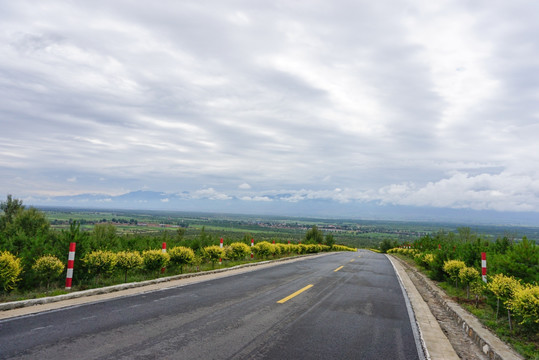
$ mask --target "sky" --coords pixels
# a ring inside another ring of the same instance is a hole
[[[235,210],[270,207],[308,211],[312,200],[331,204],[328,209],[395,206],[471,211],[517,212],[539,214],[539,12],[538,1],[438,1],[418,0],[344,1],[216,1],[0,1],[0,196],[11,194],[29,204],[54,204],[66,198],[73,203],[84,194],[98,195],[105,205],[121,195],[144,191],[161,193],[160,203],[182,210],[182,200],[206,210],[227,209],[223,204],[234,202]]]

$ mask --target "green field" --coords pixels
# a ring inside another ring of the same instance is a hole
[[[205,232],[213,238],[223,237],[227,240],[240,240],[246,237],[252,237],[256,240],[275,240],[299,242],[309,228],[315,225],[326,234],[333,234],[337,242],[349,246],[364,248],[377,247],[380,242],[387,239],[401,243],[410,242],[424,235],[440,231],[455,232],[461,224],[436,223],[355,220],[280,217],[272,216],[256,216],[224,214],[175,212],[163,211],[125,211],[43,208],[47,218],[55,229],[67,229],[71,221],[80,221],[82,230],[91,231],[96,223],[109,222],[115,225],[119,233],[130,233],[141,234],[166,232],[172,234],[180,227],[185,229],[184,239],[195,239],[203,227]],[[499,237],[506,236],[517,239],[524,236],[534,240],[539,240],[539,228],[529,227],[495,226],[480,225],[471,227],[471,231],[479,235],[486,240],[494,240]]]

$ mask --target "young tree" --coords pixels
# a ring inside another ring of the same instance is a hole
[[[164,253],[160,250],[147,250],[142,253],[143,263],[143,267],[147,270],[151,272],[153,271],[157,271],[158,277],[160,269],[166,267],[166,266],[170,259],[169,253]]]
[[[467,299],[469,299],[470,287],[470,283],[479,278],[479,272],[475,269],[471,267],[464,267],[460,269],[459,274],[458,276],[462,283],[462,284],[466,286],[467,294]]]
[[[513,312],[520,321],[518,323],[523,326],[529,331],[536,334],[539,329],[539,286],[535,285],[531,285],[527,285],[519,288],[517,288],[512,297],[507,303],[508,308]]]
[[[497,304],[496,318],[497,320],[500,306],[500,300],[506,303],[510,300],[517,289],[521,288],[520,282],[515,278],[506,276],[502,274],[497,274],[492,277],[488,283],[487,288],[497,297]],[[511,329],[511,321],[510,310],[508,307],[508,317],[510,329]]]
[[[224,249],[219,246],[215,245],[211,245],[213,246],[208,246],[203,248],[202,253],[202,257],[210,261],[212,265],[212,268],[214,268],[215,262],[224,257],[225,255]]]
[[[476,309],[478,306],[480,296],[481,297],[482,297],[485,291],[486,287],[486,282],[485,284],[481,279],[471,282],[469,287],[470,291],[475,297],[475,301]]]
[[[170,263],[171,263],[180,268],[180,272],[183,273],[183,265],[187,265],[192,263],[195,258],[195,254],[193,250],[189,248],[181,246],[176,246],[178,247],[174,247],[168,252],[170,257]]]
[[[23,200],[13,199],[11,194],[7,195],[7,200],[0,203],[0,210],[2,210],[4,214],[0,216],[0,231],[4,231],[5,227],[12,222],[15,215],[18,211],[24,208],[22,201]]]
[[[235,242],[231,244],[230,245],[230,258],[235,260],[242,259],[249,255],[250,253],[250,247],[244,243],[239,242]]]
[[[266,241],[256,243],[253,247],[253,251],[257,258],[265,258],[270,255],[274,253],[274,245]]]
[[[387,253],[388,250],[394,247],[390,239],[385,239],[380,243],[379,248],[382,253]]]
[[[124,282],[128,281],[127,280],[127,275],[128,271],[136,269],[141,267],[143,263],[143,259],[140,254],[136,251],[123,251],[116,253],[116,261],[117,259],[116,267],[124,272]]]
[[[110,274],[114,271],[117,260],[116,254],[110,251],[97,250],[84,255],[86,256],[82,259],[87,268],[89,273],[93,274],[95,277],[95,283],[97,284],[101,276]]]
[[[61,260],[54,256],[50,255],[46,255],[36,259],[31,269],[35,272],[36,276],[41,282],[45,281],[47,288],[49,290],[50,282],[57,280],[62,273],[65,267]]]
[[[117,232],[116,227],[108,222],[104,224],[96,224],[90,236],[93,250],[112,250],[117,248],[118,240],[116,232]]]
[[[331,247],[335,244],[335,240],[333,235],[331,234],[327,234],[325,237],[325,245]]]
[[[460,270],[466,266],[464,262],[459,260],[449,260],[444,262],[443,269],[449,276],[451,279],[455,281],[455,287],[459,286],[458,285],[458,281]]]
[[[304,239],[304,243],[307,244],[316,244],[323,243],[324,239],[324,236],[322,231],[320,231],[316,225],[313,225],[311,229],[306,232]]]

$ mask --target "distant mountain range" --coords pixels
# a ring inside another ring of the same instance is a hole
[[[461,209],[384,205],[374,202],[356,202],[340,203],[332,200],[306,199],[294,202],[286,201],[292,195],[288,193],[265,195],[257,199],[247,200],[232,196],[227,196],[219,198],[206,197],[187,192],[177,193],[169,193],[139,190],[119,195],[95,194],[83,194],[71,196],[40,197],[22,198],[24,204],[40,207],[46,206],[97,209],[164,210],[223,213],[231,213],[253,215],[273,215],[299,217],[342,218],[368,220],[447,222],[466,224],[510,225],[539,226],[539,213],[527,212],[515,212],[479,211],[467,209]]]

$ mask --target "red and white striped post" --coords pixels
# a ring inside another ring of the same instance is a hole
[[[166,253],[166,242],[163,242],[162,245],[162,253]],[[166,269],[167,268],[163,267],[161,269],[161,273],[164,273]]]
[[[438,250],[441,250],[441,244],[438,244]]]
[[[486,253],[484,252],[481,253],[482,273],[482,278],[483,282],[487,283],[487,276],[486,259]]]
[[[223,246],[223,238],[220,238],[220,247],[222,250]],[[222,262],[222,258],[219,259],[219,263],[221,266]]]
[[[68,260],[67,268],[66,283],[65,289],[70,291],[72,284],[73,273],[75,254],[76,244],[75,242],[71,242],[69,247]]]
[[[255,258],[254,257],[253,249],[254,245],[254,238],[252,238],[251,241],[251,259]]]

